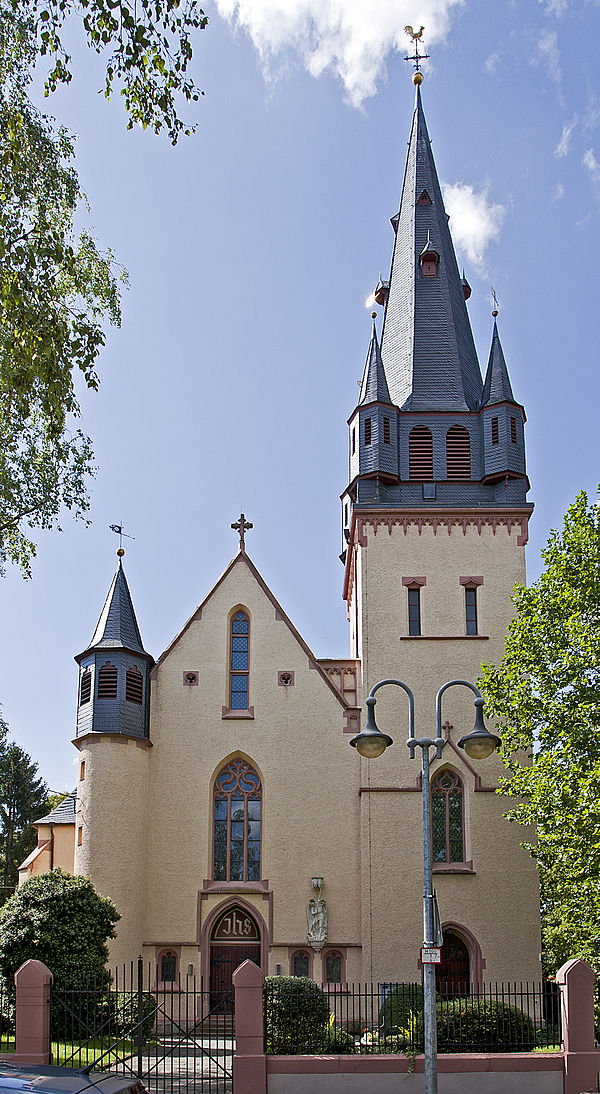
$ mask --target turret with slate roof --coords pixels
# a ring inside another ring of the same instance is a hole
[[[149,673],[154,661],[144,649],[129,589],[122,564],[122,549],[119,564],[113,579],[90,645],[75,658],[80,667],[78,698],[77,739],[89,733],[117,734],[147,739],[149,732]]]
[[[485,386],[482,378],[466,305],[471,289],[458,268],[424,114],[418,73],[413,119],[399,212],[392,218],[395,240],[389,282],[380,282],[374,298],[385,306],[381,348],[372,340],[358,405],[350,418],[350,481],[344,499],[344,530],[350,526],[350,512],[371,509],[468,509],[485,507],[528,508],[523,427],[525,414],[513,395],[496,327]],[[387,417],[389,443],[382,446],[379,422]],[[366,435],[363,426],[373,406],[378,408]],[[357,422],[361,425],[358,444]]]

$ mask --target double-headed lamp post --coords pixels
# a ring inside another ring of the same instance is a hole
[[[449,687],[457,685],[469,688],[476,696],[474,703],[476,710],[474,730],[460,739],[457,744],[473,759],[482,759],[490,756],[499,744],[501,739],[486,729],[483,719],[483,699],[479,691],[472,683],[462,680],[450,680],[439,689],[436,699],[436,739],[425,737],[417,739],[414,733],[414,698],[411,689],[402,681],[395,679],[385,679],[374,685],[366,701],[367,717],[366,728],[349,742],[365,759],[377,758],[394,742],[392,738],[378,729],[375,720],[374,710],[376,703],[375,693],[383,686],[396,685],[405,691],[409,704],[409,737],[407,741],[410,757],[414,758],[415,748],[420,747],[422,756],[423,873],[424,890],[423,901],[424,931],[424,950],[438,946],[432,871],[432,845],[431,798],[429,772],[429,749],[436,748],[436,758],[441,758],[445,742],[442,736],[441,705],[442,696]],[[437,1094],[437,1048],[435,964],[423,961],[424,980],[425,1094]]]

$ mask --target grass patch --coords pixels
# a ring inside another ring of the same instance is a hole
[[[100,1068],[105,1070],[137,1053],[137,1047],[132,1041],[124,1039],[115,1044],[111,1038],[97,1038],[97,1039],[78,1042],[51,1042],[52,1063],[61,1066],[77,1068],[86,1067],[99,1061]]]

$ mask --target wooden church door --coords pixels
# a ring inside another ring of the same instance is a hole
[[[453,995],[464,995],[468,993],[470,980],[470,968],[469,951],[463,940],[451,931],[444,931],[444,937],[441,964],[436,967],[436,991]]]
[[[260,934],[257,924],[252,916],[244,910],[236,906],[229,909],[219,918],[211,935],[210,950],[210,977],[211,1009],[229,1013],[233,1011],[233,998],[231,993],[233,973],[244,960],[250,959],[260,968],[261,960]]]

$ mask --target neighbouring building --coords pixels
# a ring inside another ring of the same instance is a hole
[[[407,701],[398,689],[381,689],[377,721],[397,742],[380,759],[366,762],[349,747],[367,691],[382,677],[401,677],[415,692],[417,735],[435,736],[435,695],[451,679],[477,680],[482,661],[501,659],[515,581],[524,582],[528,516],[523,410],[513,393],[495,321],[485,379],[480,370],[466,307],[470,289],[459,273],[418,88],[399,212],[392,219],[394,243],[390,277],[376,286],[375,299],[385,310],[381,341],[374,323],[359,399],[349,418],[349,482],[342,496],[344,590],[350,627],[350,657],[318,660],[313,654],[247,554],[242,516],[238,553],[156,662],[143,645],[121,559],[91,642],[78,657],[79,681],[76,744],[80,759],[77,794],[39,823],[40,845],[21,869],[23,878],[55,864],[89,877],[123,914],[111,958],[122,962],[142,953],[157,963],[163,984],[191,967],[215,988],[226,985],[239,961],[249,956],[270,973],[306,974],[321,982],[416,980],[422,933],[422,857],[419,764],[407,755]],[[474,723],[473,694],[453,687],[444,696],[444,753],[432,766],[435,877],[445,938],[441,976],[455,980],[528,980],[540,976],[539,902],[535,866],[519,845],[524,832],[501,817],[506,803],[494,791],[503,768],[495,756],[475,765],[456,745]]]

